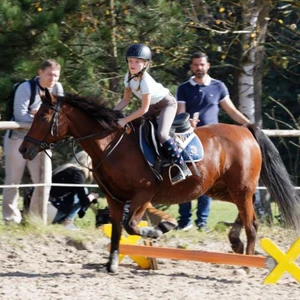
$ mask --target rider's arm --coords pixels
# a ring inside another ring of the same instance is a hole
[[[141,107],[129,115],[124,118],[119,120],[119,124],[123,127],[128,123],[144,115],[149,109],[151,97],[150,94],[143,94],[142,96]]]
[[[132,95],[132,92],[130,88],[128,87],[126,87],[124,91],[124,93],[123,98],[119,101],[114,109],[115,110],[121,110],[123,109],[128,105]]]

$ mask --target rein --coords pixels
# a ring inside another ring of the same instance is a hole
[[[89,167],[84,165],[77,159],[75,149],[76,149],[75,145],[75,141],[76,142],[93,137],[99,134],[99,133],[83,137],[76,139],[73,138],[71,142],[72,142],[73,154],[78,164],[86,168],[90,171],[93,172],[99,168],[103,163],[108,156],[112,153],[119,144],[123,138],[126,132],[125,129],[115,144],[111,147],[111,144],[115,141],[113,140],[104,150],[104,158],[99,162],[97,166],[93,168],[89,168]],[[109,149],[110,147],[112,148],[110,149]]]
[[[51,156],[47,152],[46,150],[50,149],[50,150],[54,149],[57,144],[68,142],[72,142],[73,155],[78,164],[83,167],[88,169],[91,172],[93,172],[99,168],[110,154],[114,151],[121,141],[126,133],[128,134],[128,128],[125,129],[115,143],[115,139],[110,143],[106,147],[103,152],[104,156],[102,160],[98,164],[95,168],[90,168],[84,165],[77,159],[75,151],[75,143],[84,140],[92,138],[100,135],[104,137],[107,133],[111,133],[111,131],[99,132],[82,137],[76,139],[73,137],[68,137],[64,139],[58,143],[58,141],[51,143],[47,143],[43,141],[40,141],[36,139],[26,135],[23,139],[37,145],[45,152],[48,157],[52,160]],[[42,106],[47,107],[55,111],[52,122],[52,125],[50,130],[50,134],[58,139],[58,135],[59,121],[58,123],[59,112],[61,108],[61,101],[58,97],[56,107],[46,104],[42,104]],[[106,192],[112,199],[117,201],[121,203],[125,203],[113,195],[103,183],[99,177],[98,180],[101,185]]]
[[[104,158],[98,163],[96,167],[92,168],[89,168],[89,167],[82,164],[77,158],[75,150],[75,142],[78,142],[79,140],[83,140],[91,137],[96,135],[91,135],[86,137],[82,137],[78,139],[73,139],[72,141],[73,155],[78,164],[83,167],[87,169],[91,172],[93,172],[99,168],[103,163],[107,157],[111,154],[121,141],[123,138],[126,132],[125,129],[113,147],[112,148],[111,145],[114,141],[114,140],[108,145],[104,151]],[[98,180],[101,185],[108,195],[114,200],[120,203],[124,203],[125,202],[121,200],[113,195],[109,190],[104,184],[100,178],[98,176]],[[108,148],[110,148],[111,146],[111,149]]]

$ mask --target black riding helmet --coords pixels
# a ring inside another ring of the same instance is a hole
[[[128,49],[126,53],[126,62],[128,59],[128,57],[140,58],[146,60],[151,61],[152,57],[150,48],[147,46],[143,44],[132,44]]]

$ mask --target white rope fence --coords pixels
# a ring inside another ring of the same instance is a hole
[[[270,137],[300,137],[300,130],[293,130],[295,129],[290,130],[286,130],[268,129],[263,129],[262,131],[267,135]],[[22,123],[11,121],[0,121],[0,130],[15,129],[22,129],[20,128],[28,129],[31,127],[31,123]]]
[[[43,183],[40,183],[36,184],[18,184],[4,185],[0,185],[0,188],[11,188],[30,187],[47,187],[52,186],[69,187],[89,187],[98,188],[100,187],[96,184],[63,184],[55,183],[49,184]],[[261,186],[259,186],[255,189],[261,190],[265,190],[268,188]],[[300,187],[296,186],[295,189],[300,189]]]
[[[4,185],[0,185],[0,188],[12,188],[29,187],[48,187],[53,186],[70,187],[94,187],[98,188],[100,187],[96,184],[66,184],[54,183],[50,184],[44,183],[40,183],[36,184],[16,184]]]

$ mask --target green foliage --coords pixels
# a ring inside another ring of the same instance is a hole
[[[56,58],[63,66],[61,80],[67,92],[100,95],[111,102],[112,107],[123,95],[123,78],[127,70],[124,54],[129,45],[135,42],[142,42],[149,45],[153,53],[153,61],[150,71],[154,78],[175,93],[177,86],[189,77],[189,61],[191,53],[202,50],[209,55],[212,65],[210,75],[226,82],[233,98],[238,99],[236,92],[236,79],[240,71],[239,64],[241,58],[244,26],[242,22],[243,8],[251,2],[243,1],[232,2],[225,0],[195,0],[173,1],[164,0],[140,1],[55,0],[51,1],[43,0],[38,1],[22,0],[2,0],[0,4],[0,88],[1,92],[0,109],[4,106],[3,101],[10,91],[13,83],[25,78],[30,78],[35,75],[40,62],[47,58]],[[286,4],[275,0],[270,0],[263,3],[270,4],[271,11],[266,19],[269,23],[266,41],[259,44],[260,27],[252,34],[258,46],[264,46],[266,50],[263,72],[263,107],[265,128],[296,128],[300,122],[299,97],[300,93],[299,82],[300,71],[299,66],[299,21],[300,9],[298,1],[290,1]],[[296,176],[295,166],[299,165],[299,161],[295,161],[295,157],[299,157],[299,148],[286,144],[282,155],[292,174]],[[283,109],[270,100],[270,96],[291,110],[296,120],[296,124]],[[136,109],[139,101],[132,101],[129,110]],[[220,121],[231,122],[226,115],[221,114]],[[58,157],[70,152],[69,148],[63,148]],[[284,143],[280,141],[277,144],[280,149]]]

